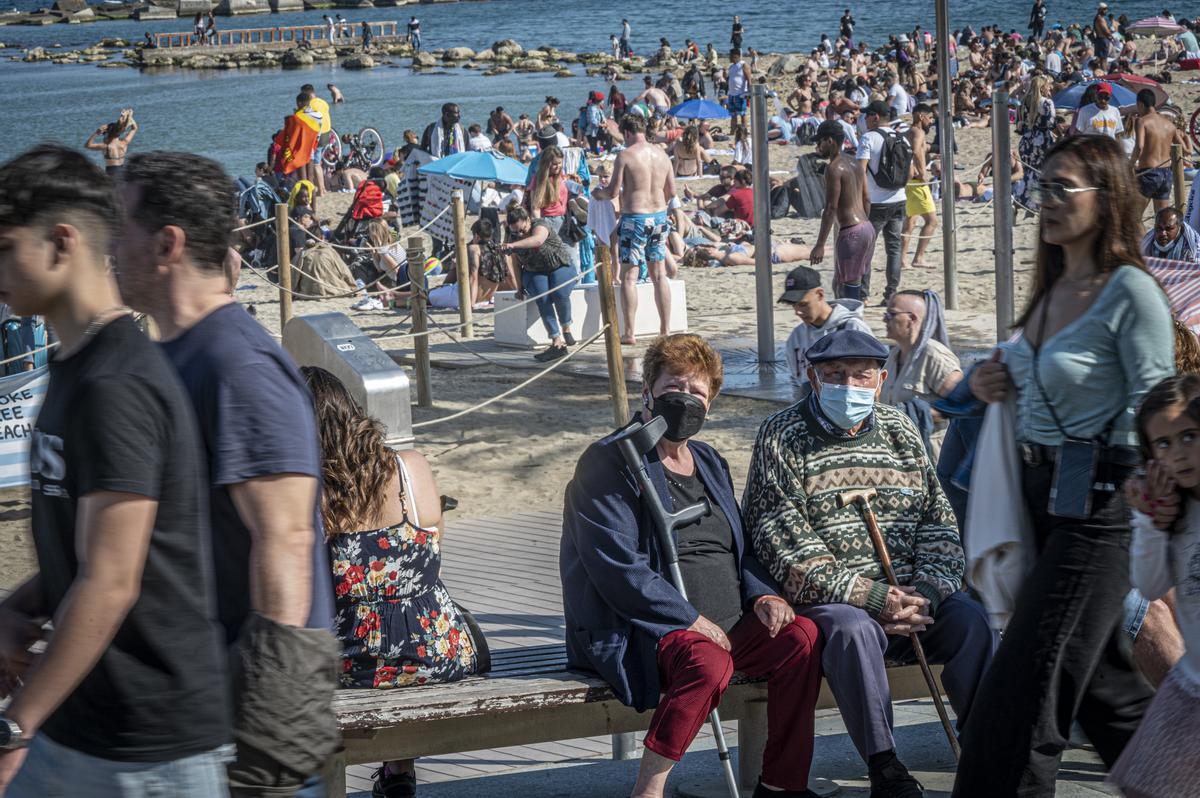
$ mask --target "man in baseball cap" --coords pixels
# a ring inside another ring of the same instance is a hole
[[[1102,135],[1115,139],[1124,131],[1122,118],[1118,109],[1110,105],[1113,91],[1110,83],[1103,81],[1095,84],[1095,102],[1082,107],[1079,111],[1075,123],[1074,130],[1080,133]]]
[[[863,304],[857,300],[845,299],[828,300],[818,272],[810,267],[800,266],[790,271],[785,280],[785,289],[777,302],[791,305],[800,322],[789,336],[785,345],[785,358],[798,396],[803,399],[811,390],[808,374],[809,362],[805,354],[814,344],[832,333],[842,330],[856,330],[870,334],[870,329],[863,317]]]

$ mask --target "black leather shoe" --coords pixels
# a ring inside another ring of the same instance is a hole
[[[872,788],[868,798],[924,798],[923,785],[911,775],[903,765],[897,759],[872,774],[870,778]]]
[[[379,768],[373,774],[374,784],[371,794],[372,798],[416,798],[416,780],[414,775],[407,773],[385,775],[383,768]]]

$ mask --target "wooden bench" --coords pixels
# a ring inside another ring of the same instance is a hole
[[[637,713],[617,701],[607,684],[595,677],[567,670],[565,648],[561,645],[543,645],[493,651],[493,670],[488,675],[450,684],[386,690],[341,690],[335,699],[335,711],[343,736],[343,749],[329,762],[325,774],[330,796],[345,797],[345,766],[579,738],[637,732],[647,729],[652,713]],[[736,673],[720,705],[722,720],[738,722],[739,780],[744,789],[752,789],[757,782],[766,735],[766,684]],[[928,696],[919,668],[912,666],[888,668],[893,700],[906,700]],[[823,684],[817,709],[836,707],[827,685]]]

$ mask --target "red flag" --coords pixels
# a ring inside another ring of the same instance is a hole
[[[284,127],[276,140],[282,149],[282,174],[289,174],[311,162],[317,143],[320,124],[301,110],[286,118]]]

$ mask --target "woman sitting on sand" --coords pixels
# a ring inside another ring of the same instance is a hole
[[[507,290],[515,290],[517,285],[494,239],[494,229],[492,221],[481,217],[471,227],[472,238],[467,248],[468,261],[471,277],[472,301],[474,306],[492,303],[495,292],[502,286]]]
[[[347,688],[401,688],[416,685],[453,682],[489,670],[490,660],[485,639],[473,619],[454,603],[440,579],[443,508],[429,463],[416,450],[394,451],[386,445],[384,425],[365,414],[342,383],[329,371],[307,366],[301,370],[313,395],[322,455],[322,517],[328,543],[337,614],[337,636],[342,648],[341,686]],[[386,761],[375,773],[375,795],[392,798],[416,796],[415,760]]]
[[[85,142],[85,149],[103,151],[104,155],[106,174],[113,175],[118,173],[124,164],[129,145],[137,133],[138,127],[131,108],[122,110],[117,121],[99,127]],[[102,142],[96,140],[101,134],[104,138]]]
[[[671,152],[674,169],[675,177],[701,177],[704,173],[704,166],[714,160],[699,143],[699,129],[694,125],[687,125],[681,137],[671,148]]]
[[[391,228],[382,219],[374,219],[367,223],[366,233],[367,245],[372,248],[370,254],[374,266],[377,272],[388,277],[395,288],[407,288],[409,283],[407,254]],[[411,296],[411,292],[407,290],[392,290],[378,297],[367,297],[351,307],[356,310],[381,310],[388,306],[390,302],[398,298],[405,299]]]
[[[288,204],[289,210],[293,210],[298,207],[310,207],[315,213],[316,209],[315,206],[316,194],[314,184],[307,180],[301,180],[296,181],[292,188],[288,200]]]

